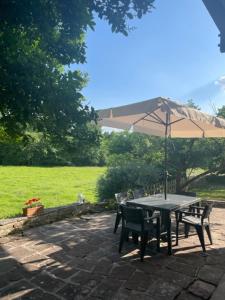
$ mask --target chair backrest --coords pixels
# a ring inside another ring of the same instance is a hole
[[[135,199],[140,198],[145,196],[145,191],[142,187],[141,189],[132,190],[133,198]]]
[[[120,208],[121,208],[123,224],[129,223],[138,224],[142,226],[142,230],[144,227],[144,212],[142,208],[138,208],[130,207],[125,205],[121,205]]]
[[[120,193],[116,193],[115,196],[116,201],[118,205],[122,204],[126,204],[127,200],[128,200],[128,196],[126,192],[122,192]]]
[[[203,219],[209,218],[211,212],[213,207],[213,203],[207,203],[204,208],[203,213],[202,211],[202,216],[201,218],[203,222],[205,220]]]

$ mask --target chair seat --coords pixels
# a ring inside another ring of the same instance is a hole
[[[160,211],[158,211],[154,210],[152,214],[152,217],[159,217],[160,215]]]
[[[140,224],[131,223],[127,222],[126,227],[128,229],[135,232],[140,233],[142,230],[142,228]],[[156,225],[156,223],[145,223],[144,230],[145,231],[150,232],[154,232],[155,228],[154,228]]]
[[[193,225],[201,225],[201,218],[193,216],[184,216],[182,219],[182,221],[183,223],[187,223]],[[207,219],[206,221],[205,219],[203,224],[208,224]]]

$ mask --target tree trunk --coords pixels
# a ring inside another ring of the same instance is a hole
[[[179,193],[183,191],[183,187],[182,184],[183,180],[182,179],[184,178],[183,173],[179,172],[177,172],[176,175],[176,193]]]
[[[181,185],[181,190],[184,191],[184,189],[185,189],[192,183],[202,178],[211,173],[212,173],[212,170],[208,170],[204,172],[194,177],[193,177],[185,182],[185,183]]]

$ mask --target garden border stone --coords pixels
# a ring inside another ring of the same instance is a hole
[[[29,228],[51,223],[67,218],[76,216],[80,216],[89,213],[94,213],[106,211],[113,210],[114,207],[111,202],[104,202],[95,204],[87,203],[74,203],[70,205],[62,206],[51,208],[45,209],[43,213],[36,216],[30,217],[22,217],[7,219],[0,220],[0,238],[12,234],[19,233],[23,234],[23,231]]]

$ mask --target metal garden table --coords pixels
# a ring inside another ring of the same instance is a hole
[[[189,206],[200,201],[200,198],[188,196],[172,194],[167,194],[167,200],[165,200],[162,194],[157,194],[159,195],[156,195],[140,198],[127,201],[127,205],[129,205],[141,207],[145,209],[156,210],[162,212],[163,224],[167,233],[168,253],[170,256],[172,253],[172,249],[171,226],[171,213],[181,209]]]

